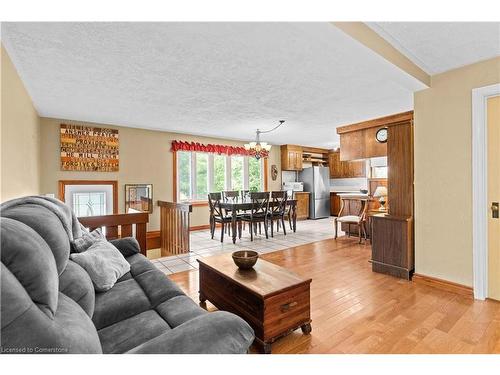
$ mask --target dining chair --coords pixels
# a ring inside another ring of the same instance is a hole
[[[335,234],[334,238],[337,239],[338,231],[338,222],[346,224],[351,225],[355,225],[358,227],[359,239],[359,243],[361,243],[362,235],[364,233],[365,244],[367,240],[367,234],[366,227],[368,200],[350,197],[341,197],[341,207],[338,216],[334,218],[334,230]],[[342,215],[345,205],[345,200],[358,200],[361,202],[361,206],[358,212],[358,215]],[[347,231],[350,233],[350,230]]]
[[[266,238],[268,240],[268,227],[267,229],[269,206],[269,192],[250,192],[250,198],[252,202],[252,207],[249,213],[241,215],[241,221],[250,223],[249,224],[250,233],[251,237],[251,241],[253,241],[254,233],[254,226],[258,223],[264,223],[264,227]]]
[[[242,190],[240,191],[241,195],[241,199],[244,200],[250,199],[250,190]]]
[[[220,206],[220,202],[222,198],[222,193],[209,193],[208,196],[210,215],[209,222],[210,220],[210,229],[211,237],[213,240],[217,223],[221,224],[221,242],[223,242],[224,237],[224,233],[227,227],[231,228],[230,227],[232,222],[232,217],[225,214],[224,210],[222,210]],[[241,238],[241,219],[237,215],[236,222],[237,220],[238,232],[239,238]]]
[[[284,219],[286,209],[287,197],[287,191],[271,191],[271,202],[268,214],[270,222],[271,230],[271,237],[274,237],[273,233],[274,223],[275,219],[277,226],[277,231],[279,231],[280,219],[283,227],[284,236],[286,235],[286,231]]]
[[[241,195],[241,200],[244,201],[249,200],[250,198],[250,190],[242,190],[240,191]],[[243,230],[245,230],[246,223],[244,221],[243,224]],[[247,210],[242,210],[241,213],[247,213]]]
[[[225,202],[236,202],[239,198],[240,194],[238,190],[234,191],[223,191],[222,193],[222,197]],[[231,225],[227,224],[226,225],[226,230],[230,236],[231,233]],[[225,215],[227,216],[232,214],[231,210],[227,209],[225,209]]]
[[[291,231],[293,230],[292,221],[292,206],[290,205],[286,205],[285,208],[285,213],[284,218],[289,221],[289,226]],[[295,195],[293,190],[288,190],[286,191],[287,197],[287,203],[288,201],[289,200],[293,200]]]

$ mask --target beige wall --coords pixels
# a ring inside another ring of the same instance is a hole
[[[1,52],[1,163],[0,202],[16,197],[40,193],[40,179],[39,148],[40,144],[39,117],[25,88],[19,76],[2,44]]]
[[[471,118],[471,89],[500,82],[500,57],[432,76],[431,81],[431,88],[415,93],[414,101],[415,123],[415,273],[436,277],[469,286],[473,283],[472,255],[472,194],[471,139],[472,135]]]
[[[73,172],[60,170],[59,129],[60,123],[82,124],[89,125],[90,123],[57,119],[41,118],[41,144],[42,166],[41,193],[57,193],[59,180],[83,179],[106,180],[118,180],[118,190],[119,212],[124,213],[124,185],[135,183],[153,183],[153,198],[155,202],[158,200],[173,201],[173,164],[171,149],[171,140],[195,141],[202,143],[215,143],[240,146],[243,142],[225,140],[172,133],[98,124],[93,125],[119,129],[120,153],[120,171],[115,173],[107,172]],[[208,207],[193,207],[193,213],[191,217],[191,226],[208,225]],[[147,229],[153,231],[159,229],[159,207],[155,207]],[[271,151],[268,174],[270,174],[270,165],[275,164],[280,168],[280,161],[279,146],[274,146]],[[272,181],[269,175],[269,189],[279,189],[280,185],[279,176],[277,181]]]

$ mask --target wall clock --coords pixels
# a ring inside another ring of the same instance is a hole
[[[383,127],[383,128],[378,129],[375,136],[378,143],[383,143],[387,142],[388,133],[388,129],[387,127]]]

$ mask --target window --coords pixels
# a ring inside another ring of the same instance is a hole
[[[196,171],[196,181],[194,197],[197,200],[207,199],[209,185],[208,180],[208,153],[195,153],[195,165],[194,167]]]
[[[73,209],[77,217],[94,216],[106,215],[106,192],[78,192],[73,194]]]
[[[177,151],[177,201],[206,200],[208,192],[217,192],[227,190],[241,190],[262,191],[264,187],[263,184],[263,159],[258,160],[252,157],[236,155],[228,156],[201,152],[181,151]]]
[[[222,191],[226,189],[225,185],[226,175],[226,157],[222,155],[213,155],[213,166],[214,164],[213,172],[214,176],[213,187],[212,191]]]
[[[178,181],[179,197],[180,201],[190,200],[192,198],[191,189],[191,152],[178,152],[177,166],[178,174]]]
[[[243,190],[244,182],[243,160],[243,156],[231,156],[231,190]]]
[[[262,162],[254,158],[249,158],[248,161],[249,172],[248,173],[249,179],[248,190],[254,192],[263,190],[262,181],[263,183],[262,174]]]

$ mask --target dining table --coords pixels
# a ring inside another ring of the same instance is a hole
[[[235,199],[230,199],[223,201],[221,200],[219,203],[220,207],[230,213],[232,218],[231,223],[231,227],[232,239],[234,245],[237,239],[237,218],[238,212],[248,211],[255,207],[259,206],[259,202],[254,202],[249,198],[241,199],[240,197]],[[292,223],[292,228],[293,232],[296,232],[296,223],[297,215],[296,211],[297,201],[296,199],[287,199],[286,207],[290,207],[290,211]],[[269,209],[280,204],[280,202],[274,201],[269,201]]]

